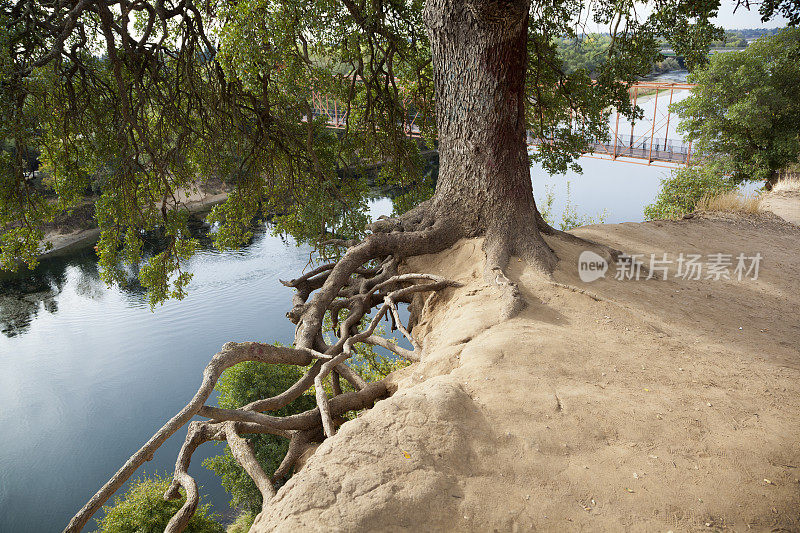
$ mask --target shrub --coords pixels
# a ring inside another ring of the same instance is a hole
[[[697,84],[688,97],[670,106],[681,118],[677,131],[683,132],[685,141],[693,142],[693,157],[711,156],[723,162],[726,168],[724,174],[735,178],[738,183],[749,181],[764,181],[770,186],[776,181],[779,171],[788,165],[797,162],[800,155],[800,138],[797,133],[800,114],[797,96],[800,83],[800,28],[786,28],[774,35],[761,37],[740,52],[714,54],[706,67],[693,71],[687,81]]]
[[[257,400],[278,395],[295,383],[302,375],[303,369],[290,365],[279,365],[255,362],[240,363],[226,370],[220,378],[216,386],[219,393],[218,404],[221,408],[235,409]],[[256,513],[260,511],[262,504],[261,494],[252,480],[231,454],[230,449],[226,446],[224,454],[206,459],[202,464],[220,477],[222,485],[232,497],[231,506]],[[253,447],[257,459],[268,475],[272,475],[280,464],[288,449],[288,439],[274,435],[265,434],[261,435],[243,435]],[[306,394],[282,408],[269,414],[276,416],[284,416],[303,412],[316,406],[314,397]]]
[[[122,496],[115,497],[113,505],[104,507],[105,516],[97,521],[99,528],[96,533],[162,533],[171,518],[185,502],[185,497],[178,500],[164,501],[163,496],[173,478],[166,475],[162,476],[158,475],[151,477],[141,477],[132,483],[127,492]],[[219,515],[211,513],[209,504],[198,506],[185,531],[189,533],[223,533],[223,526],[217,521]]]
[[[735,185],[732,181],[702,165],[674,170],[670,177],[661,180],[661,188],[654,203],[645,207],[644,212],[645,218],[650,220],[678,218],[695,210],[697,203],[705,196],[715,195],[735,189]]]

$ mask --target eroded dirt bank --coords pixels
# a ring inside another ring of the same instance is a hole
[[[48,244],[45,251],[41,254],[41,258],[53,257],[91,246],[98,241],[100,234],[94,215],[94,205],[95,199],[86,199],[81,205],[70,212],[59,215],[55,221],[46,225],[44,242]],[[223,183],[215,180],[209,182],[191,189],[181,189],[176,192],[175,198],[191,213],[201,213],[209,210],[214,206],[225,201],[230,187]]]
[[[554,278],[562,287],[541,279],[514,258],[511,273],[531,304],[516,318],[500,323],[498,294],[482,280],[484,258],[479,240],[462,241],[446,252],[412,259],[408,269],[448,276],[466,284],[427,299],[414,333],[425,344],[425,359],[394,376],[399,391],[354,421],[348,422],[311,457],[305,469],[283,486],[270,508],[257,519],[252,531],[593,531],[800,530],[800,228],[772,216],[696,218],[690,220],[595,226],[577,230],[578,234],[633,253],[704,254],[762,254],[758,280],[676,280],[674,263],[668,280],[580,282],[576,269],[581,246],[550,239],[561,260]]]

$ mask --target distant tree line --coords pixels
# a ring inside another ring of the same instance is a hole
[[[559,38],[555,40],[556,47],[566,73],[571,74],[582,69],[593,78],[603,65],[611,42],[610,35],[602,33],[592,33],[576,38]],[[667,57],[661,57],[653,62],[652,74],[659,74],[684,68],[675,58]]]
[[[738,32],[729,30],[725,32],[723,39],[715,40],[711,41],[710,48],[746,48],[748,44],[747,38],[741,36]]]

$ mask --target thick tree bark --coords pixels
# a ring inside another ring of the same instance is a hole
[[[397,267],[402,258],[441,251],[461,237],[484,236],[488,276],[509,296],[504,314],[511,318],[524,304],[520,290],[502,271],[512,253],[549,273],[557,260],[539,232],[554,233],[540,217],[534,201],[525,142],[524,95],[529,0],[427,0],[424,14],[432,45],[440,148],[440,171],[435,197],[397,220],[386,220],[372,225],[373,233],[360,243],[351,245],[341,260],[321,267],[286,284],[297,289],[293,309],[286,315],[297,324],[294,349],[253,343],[229,343],[210,361],[195,397],[165,425],[92,497],[65,529],[65,533],[78,532],[104,503],[172,434],[198,414],[210,420],[192,423],[177,462],[174,481],[165,498],[177,497],[181,486],[187,491],[187,501],[170,523],[168,531],[182,532],[198,503],[196,483],[188,473],[189,460],[196,447],[207,440],[227,440],[235,457],[258,486],[266,503],[274,494],[272,482],[257,462],[242,434],[270,433],[293,439],[290,453],[277,472],[283,477],[319,437],[333,435],[343,412],[367,408],[389,392],[386,382],[367,383],[343,362],[351,356],[355,342],[390,347],[389,343],[374,337],[375,327],[383,315],[390,312],[415,349],[396,352],[419,361],[423,351],[399,320],[395,303],[410,300],[416,293],[441,291],[459,284],[427,274],[399,274]],[[222,409],[205,405],[222,371],[242,361],[312,365],[295,384],[278,396],[260,400],[238,409]],[[277,417],[263,413],[286,405],[314,383],[319,407],[298,415]],[[328,397],[322,382],[334,369],[357,390]],[[339,339],[329,346],[325,340],[323,322],[330,310]],[[362,319],[382,301],[382,305],[366,330],[359,331]],[[347,310],[346,318],[340,322],[341,310]]]
[[[503,268],[512,253],[547,272],[551,271],[556,261],[555,255],[540,235],[537,224],[538,214],[533,195],[527,151],[525,121],[525,76],[527,57],[527,33],[529,1],[469,0],[427,0],[424,13],[432,48],[440,158],[440,171],[435,195],[431,202],[429,216],[448,219],[457,223],[465,236],[486,235],[487,271]]]

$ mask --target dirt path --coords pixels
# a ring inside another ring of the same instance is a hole
[[[500,323],[498,295],[481,278],[484,259],[479,240],[463,241],[442,254],[412,259],[409,269],[446,275],[466,284],[427,301],[414,332],[426,346],[424,361],[397,373],[397,393],[351,423],[321,446],[303,471],[290,480],[251,531],[698,531],[713,530],[800,531],[800,287],[800,229],[768,214],[750,218],[727,217],[587,227],[575,232],[633,253],[651,254],[762,254],[758,280],[674,280],[675,264],[668,280],[581,282],[576,271],[580,246],[551,240],[561,260],[552,284],[514,260],[510,276],[518,281],[531,305],[514,319]]]
[[[761,202],[761,208],[766,211],[770,211],[787,221],[800,226],[800,191],[782,191],[780,192],[771,192],[764,195]]]

